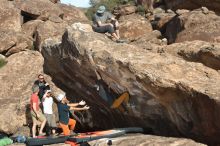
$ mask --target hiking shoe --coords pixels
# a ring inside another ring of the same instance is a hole
[[[78,134],[72,131],[70,131],[70,135],[73,136],[77,135]]]
[[[125,40],[119,39],[115,41],[118,43],[126,43],[128,41]]]
[[[38,137],[39,136],[45,136],[47,134],[45,133],[39,133]]]

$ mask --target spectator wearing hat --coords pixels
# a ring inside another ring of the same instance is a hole
[[[46,119],[39,106],[40,103],[38,95],[39,91],[39,86],[37,85],[33,85],[32,90],[33,94],[31,96],[30,100],[31,116],[33,121],[32,132],[32,136],[35,137],[36,137],[36,131],[37,123],[38,121],[41,123],[40,132],[39,130],[39,135],[44,135],[43,130],[45,126],[46,122]]]
[[[78,111],[83,110],[88,110],[90,107],[86,105],[86,102],[84,101],[83,100],[78,103],[69,103],[69,101],[67,99],[65,94],[59,94],[57,98],[58,102],[58,109],[59,119],[60,127],[62,128],[64,136],[65,135],[70,135],[72,130],[74,130],[76,123],[76,121],[75,120],[70,118],[70,110]],[[81,108],[80,107],[76,107],[78,106],[85,106]],[[69,127],[70,125],[70,129]]]
[[[93,20],[93,30],[96,32],[101,33],[105,33],[107,32],[111,34],[112,38],[116,40],[116,42],[122,42],[121,38],[120,40],[119,29],[119,24],[118,22],[113,16],[110,12],[107,12],[105,6],[101,5],[103,6],[100,6],[95,14],[94,13]]]
[[[43,111],[47,121],[48,126],[47,127],[48,133],[49,135],[52,131],[53,136],[55,134],[57,125],[56,126],[55,116],[53,112],[53,105],[54,101],[51,93],[51,90],[46,90],[46,92],[43,97],[42,100],[43,107]]]

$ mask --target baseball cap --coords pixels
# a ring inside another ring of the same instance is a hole
[[[97,13],[104,13],[106,9],[105,6],[102,5],[98,8]]]
[[[67,95],[64,93],[62,93],[58,95],[57,98],[58,101],[62,101],[62,99]]]
[[[51,93],[51,90],[47,90],[48,93]]]

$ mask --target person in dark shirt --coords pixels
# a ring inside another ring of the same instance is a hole
[[[70,118],[70,110],[78,111],[83,110],[88,110],[90,107],[86,105],[86,103],[85,101],[81,101],[78,103],[69,103],[69,101],[67,99],[65,94],[61,94],[57,96],[58,104],[58,109],[59,119],[60,127],[62,128],[64,136],[65,135],[70,135],[71,131],[74,130],[76,123],[76,121],[75,120]],[[81,108],[80,108],[76,106],[80,106],[78,105],[85,106]],[[70,129],[69,127],[70,125]]]
[[[40,99],[41,101],[44,94],[45,94],[46,90],[50,90],[50,86],[49,85],[45,80],[43,74],[39,74],[38,76],[38,80],[37,80],[33,83],[38,86],[39,86],[39,91],[38,95]]]

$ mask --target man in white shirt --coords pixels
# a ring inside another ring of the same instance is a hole
[[[43,111],[48,123],[48,125],[50,129],[51,131],[52,129],[52,134],[54,135],[56,131],[55,128],[57,127],[55,119],[55,115],[53,113],[53,97],[51,95],[51,90],[47,90],[43,97],[42,101],[43,105]]]

